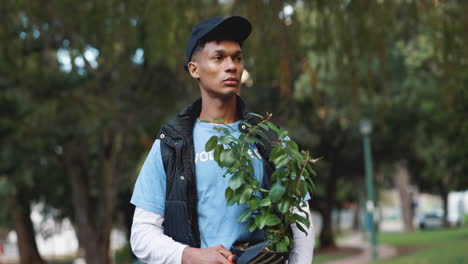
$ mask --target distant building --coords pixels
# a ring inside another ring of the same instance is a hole
[[[386,232],[400,232],[404,230],[400,198],[397,190],[393,189],[394,190],[383,190],[380,194],[380,198],[378,207],[381,214],[381,218],[379,224],[379,230]],[[443,214],[443,202],[440,196],[426,193],[419,193],[413,190],[413,222],[415,227],[418,227],[418,220],[420,216],[424,214],[433,213],[442,216]],[[450,192],[448,198],[448,221],[453,226],[459,225],[463,223],[464,215],[468,213],[468,191],[462,192]]]
[[[36,241],[39,252],[44,258],[53,258],[67,256],[79,256],[79,245],[75,231],[71,221],[67,218],[59,221],[42,213],[43,209],[43,204],[37,204],[32,207],[31,218],[36,234]],[[15,231],[10,231],[3,247],[3,255],[0,253],[0,263],[2,263],[1,259],[14,259],[18,258],[17,236]],[[111,250],[115,250],[124,247],[127,243],[126,235],[121,231],[114,229],[111,234]]]
[[[464,217],[468,212],[468,191],[463,191],[465,192],[453,192],[449,193],[448,198],[449,203],[448,204],[448,221],[455,225],[460,225],[464,224]]]

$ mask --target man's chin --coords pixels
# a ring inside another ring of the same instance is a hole
[[[223,99],[228,99],[239,94],[240,88],[241,87],[226,87],[220,91],[208,91],[208,93],[211,97],[215,97]]]

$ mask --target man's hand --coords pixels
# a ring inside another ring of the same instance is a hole
[[[221,245],[216,246],[204,249],[186,247],[183,252],[182,259],[182,264],[230,264],[230,262],[225,258],[232,254],[231,252]]]

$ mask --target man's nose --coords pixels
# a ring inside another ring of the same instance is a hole
[[[225,71],[228,72],[236,72],[237,70],[237,66],[233,59],[229,57],[225,60],[226,65],[225,66]]]

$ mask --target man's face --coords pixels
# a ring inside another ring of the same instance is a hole
[[[242,57],[240,46],[236,41],[223,40],[219,42],[215,41],[207,42],[202,50],[194,55],[192,62],[189,63],[189,70],[192,77],[198,79],[202,94],[207,94],[208,96],[226,98],[234,95],[238,93],[240,88],[240,82],[243,70]]]

